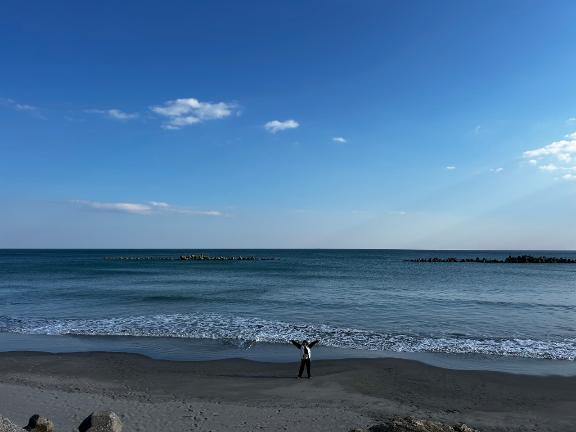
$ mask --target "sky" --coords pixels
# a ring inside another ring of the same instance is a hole
[[[100,2],[7,0],[0,4],[0,248],[398,248],[421,249],[576,249],[576,25],[575,1],[498,0],[335,0],[245,1],[229,0]]]

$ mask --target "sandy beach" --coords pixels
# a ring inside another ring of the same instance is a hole
[[[439,368],[408,360],[384,359],[321,360],[313,362],[313,380],[295,379],[296,363],[262,363],[240,359],[202,362],[182,362],[155,360],[135,354],[98,353],[54,354],[23,352],[0,353],[0,413],[23,425],[31,414],[38,413],[52,419],[60,431],[71,431],[93,410],[110,409],[118,413],[124,421],[126,431],[252,431],[256,430],[285,431],[347,431],[352,428],[369,426],[389,417],[409,415],[453,423],[464,422],[483,431],[547,431],[570,430],[576,422],[576,377],[533,376],[481,371],[458,371]]]

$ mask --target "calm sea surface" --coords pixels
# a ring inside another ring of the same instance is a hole
[[[171,338],[220,342],[247,349],[258,343],[281,344],[292,338],[320,339],[323,346],[373,352],[432,352],[568,360],[576,360],[576,265],[563,264],[535,265],[517,264],[419,263],[404,262],[410,258],[439,256],[503,258],[526,253],[521,251],[474,252],[367,250],[131,250],[2,250],[0,254],[0,335],[52,335],[131,336],[150,341]],[[227,261],[223,262],[137,261],[105,260],[112,256],[176,256],[201,252],[211,255],[248,255],[277,258],[272,261]],[[575,252],[532,252],[528,254],[576,258]]]

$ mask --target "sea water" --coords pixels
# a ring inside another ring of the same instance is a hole
[[[406,260],[426,257],[495,258],[525,254],[576,258],[575,252],[498,251],[319,250],[0,250],[0,337],[1,349],[13,349],[18,339],[20,350],[37,346],[32,337],[61,336],[50,340],[59,347],[64,340],[92,340],[102,350],[117,347],[119,336],[132,340],[127,345],[150,346],[189,346],[215,356],[225,347],[233,347],[234,353],[255,352],[268,353],[284,349],[289,339],[319,339],[324,349],[365,357],[385,353],[439,353],[458,356],[474,355],[493,358],[542,359],[573,362],[576,356],[576,264],[413,263]],[[112,257],[175,257],[201,253],[212,255],[268,257],[274,260],[232,261],[130,260],[106,259]]]

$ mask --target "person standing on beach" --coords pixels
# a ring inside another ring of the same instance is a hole
[[[318,343],[318,339],[310,343],[306,340],[304,340],[300,343],[294,340],[289,341],[296,346],[296,347],[302,351],[302,356],[299,371],[298,378],[302,378],[303,372],[305,365],[307,370],[307,378],[310,379],[311,377],[310,369],[311,367],[311,349],[314,345]]]

